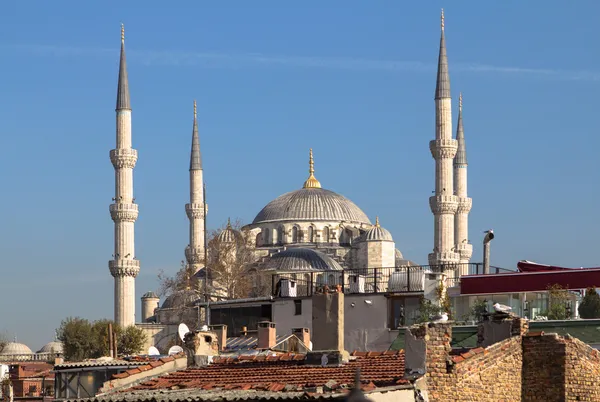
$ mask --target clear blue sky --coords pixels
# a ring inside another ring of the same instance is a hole
[[[447,41],[455,112],[459,90],[464,92],[464,119],[469,161],[469,192],[474,204],[470,220],[470,237],[475,245],[473,261],[480,261],[482,232],[491,227],[497,232],[491,263],[512,268],[520,258],[570,266],[600,266],[597,252],[600,186],[597,115],[600,75],[597,33],[598,1],[503,1],[419,2],[342,0],[323,2],[240,1],[186,2],[61,1],[3,2],[0,8],[0,50],[2,54],[0,97],[0,134],[2,184],[0,245],[2,257],[0,329],[37,349],[53,337],[53,331],[66,316],[113,317],[113,281],[106,265],[112,254],[113,225],[107,209],[114,194],[114,172],[107,153],[115,146],[115,104],[121,21],[125,23],[133,118],[133,142],[140,155],[135,171],[135,194],[141,210],[136,227],[136,253],[143,266],[137,281],[137,296],[156,288],[159,269],[175,272],[184,256],[188,223],[183,207],[188,198],[188,171],[193,99],[197,99],[209,206],[208,227],[223,225],[228,216],[249,222],[270,199],[300,187],[307,174],[308,147],[314,147],[317,179],[327,188],[345,195],[389,229],[406,257],[424,264],[432,247],[433,220],[427,202],[433,188],[434,163],[427,145],[434,135],[435,66],[438,52],[440,8],[445,6]]]

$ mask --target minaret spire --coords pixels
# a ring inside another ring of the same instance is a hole
[[[190,170],[202,170],[202,160],[201,156],[199,136],[198,132],[197,111],[197,104],[195,99],[194,102],[194,110],[193,129],[192,142],[190,162]]]
[[[124,28],[122,24],[121,29],[121,46],[116,109],[117,130],[116,135],[116,148],[110,151],[110,158],[115,171],[115,196],[109,210],[115,226],[114,237],[114,250],[113,259],[109,261],[109,268],[115,282],[114,293],[114,320],[120,327],[125,327],[135,324],[135,278],[138,274],[140,269],[140,261],[136,259],[135,248],[135,234],[134,225],[138,215],[138,207],[133,196],[133,170],[136,164],[138,157],[137,151],[132,148],[131,119],[131,111],[124,43]]]
[[[435,99],[450,98],[450,82],[445,37],[445,33],[444,12],[442,8],[441,15],[441,32],[439,53],[438,62],[437,79],[436,84]]]
[[[472,199],[467,196],[467,154],[464,133],[462,111],[463,111],[462,92],[459,96],[459,111],[456,137],[458,148],[454,161],[454,174],[455,194],[458,198],[458,207],[455,216],[455,248],[460,256],[460,263],[458,273],[459,277],[469,274],[469,263],[471,258],[473,249],[468,238],[468,221],[469,213],[472,207]]]
[[[458,207],[458,199],[454,194],[453,171],[453,160],[457,150],[457,141],[452,138],[452,117],[449,73],[445,37],[445,22],[443,10],[441,16],[441,33],[435,95],[435,113],[436,117],[435,132],[435,139],[430,142],[430,150],[435,161],[435,195],[429,198],[430,207],[434,216],[434,244],[433,251],[429,256],[429,263],[444,271],[454,269],[455,265],[459,260],[459,255],[455,252],[454,229],[454,216]]]
[[[319,181],[315,178],[314,173],[314,164],[312,147],[309,152],[309,175],[308,179],[304,182],[303,188],[321,188],[321,185]]]
[[[121,42],[120,61],[118,83],[116,110],[131,110],[130,100],[128,80],[126,60],[125,51],[125,41],[124,26],[122,23],[121,28]]]
[[[202,162],[198,129],[197,112],[197,104],[194,99],[193,108],[193,124],[189,174],[190,182],[190,202],[184,206],[190,223],[189,230],[189,243],[185,250],[185,254],[188,266],[192,267],[195,273],[202,267],[205,256],[205,224],[204,195],[203,186],[204,188]]]

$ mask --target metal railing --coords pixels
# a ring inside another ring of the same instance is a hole
[[[483,274],[483,263],[470,263],[464,264],[456,263],[452,264],[372,268],[348,269],[337,271],[303,271],[284,273],[274,273],[271,277],[271,294],[276,297],[297,297],[310,296],[327,288],[338,288],[345,293],[400,293],[423,292],[425,288],[425,284],[429,274],[444,272],[448,275],[448,286],[457,286],[460,282],[460,276],[466,274]],[[514,271],[497,267],[490,267],[490,274],[496,274]],[[434,277],[429,279],[438,279]]]

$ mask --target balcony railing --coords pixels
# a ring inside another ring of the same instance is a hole
[[[347,269],[339,271],[303,271],[284,273],[274,273],[271,277],[271,294],[276,297],[297,297],[310,296],[326,288],[339,288],[345,293],[401,293],[424,292],[427,279],[438,280],[434,277],[430,278],[426,274],[444,272],[448,274],[448,287],[457,286],[460,282],[459,278],[461,273],[478,274],[483,274],[483,264],[479,263],[462,264],[457,263],[453,264],[412,266],[373,268]],[[490,274],[496,274],[504,272],[515,272],[497,267],[490,267]]]

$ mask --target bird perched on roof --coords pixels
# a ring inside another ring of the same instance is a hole
[[[494,310],[499,313],[509,313],[512,309],[512,307],[497,303],[496,302],[493,306]]]
[[[448,321],[448,314],[445,312],[444,312],[440,314],[432,317],[432,322],[444,322]]]

